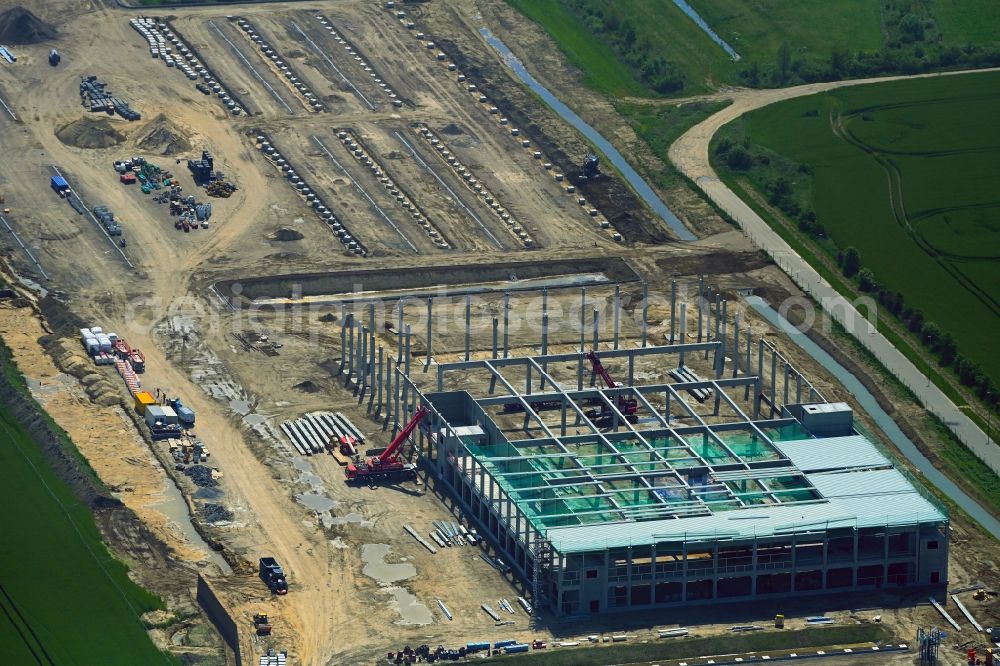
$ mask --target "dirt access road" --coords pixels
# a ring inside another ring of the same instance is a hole
[[[832,317],[897,376],[928,410],[942,420],[960,440],[995,472],[1000,475],[1000,450],[992,440],[907,358],[886,338],[871,326],[855,307],[830,286],[808,262],[803,259],[748,205],[718,178],[710,163],[709,146],[713,136],[722,126],[746,113],[776,102],[844,87],[912,78],[921,78],[969,73],[964,71],[906,77],[889,77],[818,83],[777,90],[741,90],[732,92],[733,103],[683,134],[669,149],[669,157],[672,163],[697,185],[707,196],[735,219],[753,244],[767,252],[773,258],[781,257],[780,264],[784,271]]]

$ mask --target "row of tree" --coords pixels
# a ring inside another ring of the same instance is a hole
[[[642,83],[659,94],[668,95],[681,92],[685,84],[684,74],[676,64],[663,57],[661,49],[654,43],[648,35],[639,35],[632,19],[625,15],[614,2],[609,4],[592,0],[569,0],[569,5],[593,33],[600,35],[621,60],[626,63]]]
[[[906,306],[903,294],[898,291],[893,291],[880,284],[872,270],[862,265],[860,252],[852,245],[837,254],[837,262],[844,277],[856,278],[861,291],[875,295],[881,305],[897,316],[931,353],[936,356],[940,365],[954,369],[961,383],[973,389],[978,397],[986,401],[989,406],[995,407],[1000,401],[996,385],[979,364],[959,353],[956,341],[951,334],[933,321],[927,321],[920,310]]]

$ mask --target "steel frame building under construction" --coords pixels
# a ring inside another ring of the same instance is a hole
[[[402,368],[396,368],[403,394],[403,413],[425,403],[432,409],[431,437],[420,436],[418,448],[426,463],[458,499],[466,514],[533,593],[534,603],[562,616],[783,596],[841,593],[881,588],[937,588],[947,584],[948,513],[855,426],[849,406],[830,402],[771,347],[770,387],[763,380],[765,342],[761,342],[757,371],[753,371],[749,343],[744,365],[738,357],[726,378],[724,350],[715,342],[602,350],[601,359],[627,373],[626,383],[603,389],[587,368],[584,352],[438,363],[436,392],[421,393]],[[482,394],[444,390],[452,377],[485,372]],[[667,381],[644,383],[635,381],[637,364],[659,368]],[[714,378],[701,380],[683,361],[703,354]],[[630,401],[635,414],[626,413],[623,400]],[[566,379],[566,369],[576,367],[575,378]]]

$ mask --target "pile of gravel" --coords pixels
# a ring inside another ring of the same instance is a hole
[[[199,516],[204,520],[211,523],[218,522],[227,522],[232,520],[234,516],[233,512],[228,509],[223,505],[211,503],[206,503],[198,509]]]
[[[197,485],[201,487],[214,487],[218,485],[218,481],[212,478],[211,470],[207,467],[199,465],[192,465],[184,470],[184,473]]]

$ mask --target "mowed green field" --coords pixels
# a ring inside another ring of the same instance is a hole
[[[742,56],[737,63],[671,0],[505,0],[512,6],[545,28],[572,64],[583,72],[586,85],[611,96],[683,97],[718,89],[727,85],[774,86],[812,81],[924,71],[928,69],[984,66],[990,59],[961,58],[961,49],[970,44],[994,54],[1000,41],[1000,4],[995,0],[929,0],[927,4],[882,3],[871,0],[740,0],[687,0],[708,26]],[[683,86],[657,91],[646,68],[655,61],[664,61],[681,76]],[[900,27],[905,17],[921,25],[919,38],[900,37]],[[788,45],[789,69],[785,76],[774,77],[783,43]],[[632,26],[628,42],[623,41],[623,25]],[[938,58],[944,48],[952,51],[948,59]],[[879,53],[885,55],[887,64],[877,65]],[[832,67],[836,51],[839,70]]]
[[[1000,186],[1000,125],[996,122],[1000,99],[1000,73],[988,72],[859,86],[776,104],[745,116],[745,127],[753,142],[811,168],[813,203],[818,219],[839,247],[855,246],[861,251],[862,265],[871,269],[880,283],[903,294],[907,305],[923,311],[926,321],[935,321],[955,337],[960,353],[980,363],[989,376],[1000,377]]]
[[[3,664],[93,664],[122,665],[176,663],[172,658],[156,649],[140,621],[140,613],[159,607],[159,600],[129,580],[124,565],[112,557],[103,544],[89,509],[80,503],[65,484],[55,477],[37,446],[4,407],[0,405],[0,496],[4,505],[0,517],[0,623],[0,653]]]
[[[735,49],[744,60],[773,61],[783,41],[787,41],[792,52],[801,57],[815,56],[827,58],[834,47],[855,50],[875,50],[882,46],[879,3],[868,0],[758,0],[752,2],[734,2],[730,0],[688,0],[688,4],[692,6],[714,31]]]

